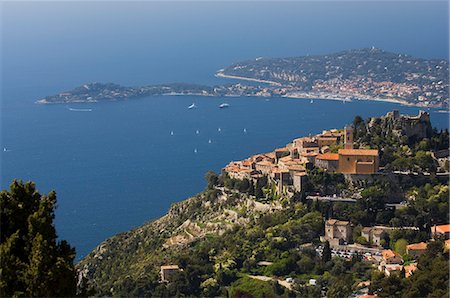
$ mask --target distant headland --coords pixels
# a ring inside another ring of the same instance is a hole
[[[215,76],[232,79],[255,82],[251,84],[237,83],[225,85],[212,86],[184,83],[176,83],[130,87],[126,87],[111,83],[89,83],[71,90],[37,100],[38,104],[65,103],[74,103],[125,100],[135,98],[159,95],[227,96],[248,96],[328,99],[348,101],[355,100],[377,100],[424,107],[449,108],[449,61],[444,59],[428,59],[416,58],[408,55],[388,52],[375,48],[365,48],[324,55],[306,56],[287,58],[259,58],[234,64],[218,71]]]

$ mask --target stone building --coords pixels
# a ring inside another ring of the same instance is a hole
[[[338,172],[345,174],[369,174],[376,173],[379,168],[379,161],[378,150],[366,149],[341,149],[338,151],[339,157],[339,163]]]
[[[178,272],[183,270],[181,269],[180,269],[178,265],[165,265],[160,267],[160,277],[162,282],[170,282],[171,278]]]
[[[379,228],[368,227],[364,227],[361,232],[361,236],[363,236],[369,243],[380,246],[381,242],[381,241],[387,234],[388,233],[384,230]]]
[[[417,116],[401,115],[398,110],[394,110],[394,111],[387,113],[386,116],[382,117],[382,122],[383,120],[385,126],[392,129],[393,133],[400,137],[402,136],[406,136],[409,138],[414,138],[418,140],[430,137],[432,133],[432,128],[430,120],[430,115],[426,112],[421,110]],[[370,122],[369,126],[373,124]]]
[[[411,256],[412,258],[416,259],[421,255],[425,253],[427,248],[427,243],[423,242],[419,242],[421,243],[415,243],[407,245],[407,251],[406,249],[407,254]]]
[[[388,249],[389,250],[383,250],[382,253],[382,263],[387,264],[401,264],[403,261],[400,255],[396,252],[392,250]]]
[[[350,222],[346,221],[342,221],[334,219],[330,219],[325,222],[325,235],[323,238],[323,240],[329,241],[330,245],[334,246],[342,244],[345,242],[349,243],[352,234],[352,230]]]
[[[334,153],[324,153],[326,154],[317,155],[315,158],[315,166],[322,169],[326,170],[330,172],[335,172],[338,170],[339,156],[338,154]]]
[[[353,139],[353,128],[350,124],[350,126],[345,126],[344,131],[344,149],[352,149],[354,148]]]

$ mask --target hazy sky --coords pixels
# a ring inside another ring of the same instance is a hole
[[[345,2],[339,1],[323,2],[182,2],[8,2],[2,4],[2,30],[3,74],[12,86],[19,81],[42,84],[50,80],[58,85],[66,82],[68,86],[80,81],[99,80],[110,80],[127,83],[181,81],[208,82],[215,70],[237,61],[259,57],[278,57],[328,53],[353,48],[376,46],[389,51],[400,52],[426,58],[448,58],[448,2],[417,1],[385,2]]]

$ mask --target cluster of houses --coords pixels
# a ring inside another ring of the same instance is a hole
[[[379,167],[379,161],[378,150],[366,149],[354,149],[353,144],[353,130],[352,126],[347,126],[342,130],[333,129],[314,136],[304,137],[296,139],[282,148],[278,148],[271,152],[263,154],[258,154],[244,160],[231,162],[222,170],[232,178],[240,180],[246,179],[255,181],[263,176],[267,177],[277,185],[277,190],[279,194],[286,193],[291,194],[301,191],[307,174],[305,170],[315,167],[323,169],[327,171],[348,174],[371,174],[377,172]],[[340,147],[336,153],[331,153],[332,149]]]
[[[378,261],[378,269],[386,275],[389,276],[394,273],[398,273],[404,271],[406,277],[410,277],[417,268],[417,264],[416,260],[426,251],[428,244],[424,242],[408,244],[406,248],[406,253],[415,261],[404,263],[401,255],[390,249],[381,249],[381,241],[390,230],[397,229],[392,227],[377,226],[375,227],[364,227],[361,232],[361,236],[365,238],[369,244],[367,247],[373,249],[370,251],[374,252],[373,248],[377,248],[376,253],[380,254]],[[352,227],[350,222],[334,219],[330,219],[325,222],[325,235],[320,239],[323,241],[328,241],[331,247],[337,248],[342,247],[351,248],[365,252],[364,247],[346,246],[351,241],[352,233]],[[431,232],[431,239],[435,239],[439,235],[445,237],[445,245],[446,249],[450,249],[450,224],[432,226]],[[403,227],[400,229],[418,229],[414,227]]]

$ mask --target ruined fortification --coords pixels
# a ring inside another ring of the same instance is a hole
[[[401,115],[397,109],[393,111],[388,113],[384,116],[380,118],[371,118],[371,121],[369,123],[369,127],[373,127],[379,120],[384,132],[391,132],[399,137],[406,136],[410,139],[416,139],[429,138],[432,133],[432,128],[429,113],[421,110],[417,116]]]

